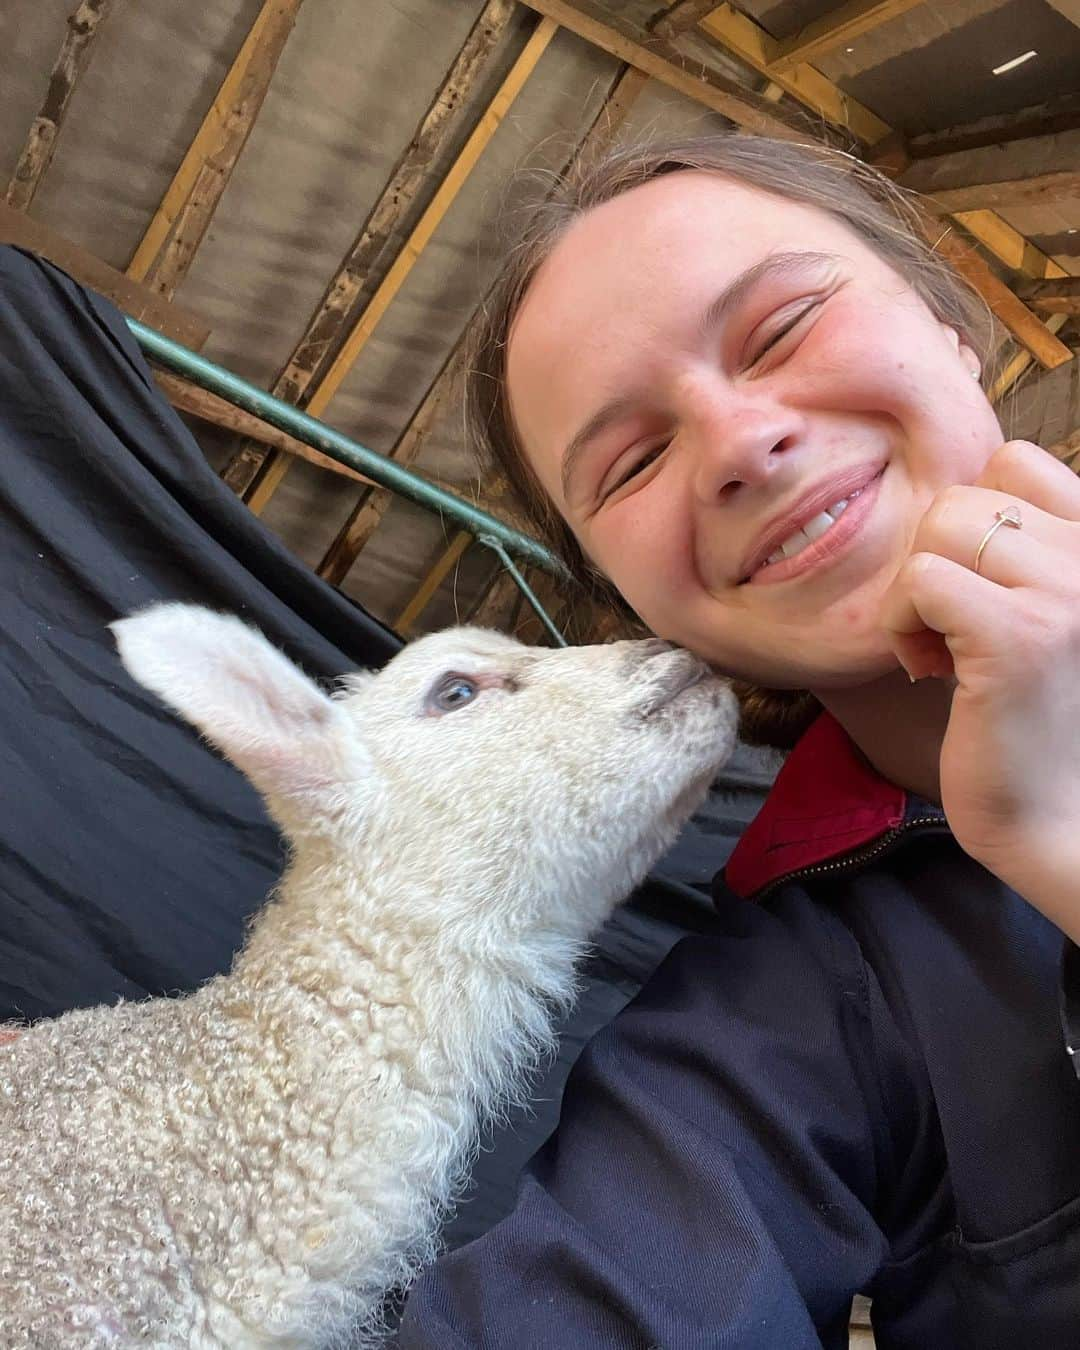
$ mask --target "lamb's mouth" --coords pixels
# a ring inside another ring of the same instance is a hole
[[[660,687],[653,698],[642,710],[642,718],[648,718],[671,703],[686,691],[700,683],[710,673],[709,666],[695,659],[689,667],[684,663],[680,663],[680,667],[672,673],[672,678]]]

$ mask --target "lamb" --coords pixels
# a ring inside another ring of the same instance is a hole
[[[574,965],[585,941],[669,845],[733,745],[736,720],[731,692],[693,656],[655,640],[548,651],[481,629],[453,629],[410,644],[381,672],[352,675],[329,697],[262,636],[236,618],[169,603],[113,624],[123,663],[133,677],[187,719],[251,779],[292,845],[291,863],[228,973],[183,997],[80,1010],[26,1028],[0,1045],[0,1336],[5,1350],[86,1350],[128,1346],[228,1350],[375,1344],[382,1297],[433,1256],[438,1221],[454,1198],[484,1122],[520,1089],[524,1075],[551,1046],[553,1015],[572,999]]]

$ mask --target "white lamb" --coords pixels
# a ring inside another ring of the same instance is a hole
[[[163,605],[113,625],[130,674],[188,719],[251,778],[293,845],[291,865],[231,969],[190,996],[83,1010],[23,1030],[0,1049],[0,1344],[7,1350],[82,1350],[129,1346],[218,1350],[370,1344],[383,1295],[432,1255],[437,1224],[458,1185],[486,1116],[520,1088],[522,1073],[550,1048],[552,1015],[572,997],[573,966],[585,940],[669,845],[732,746],[736,718],[731,693],[692,656],[653,640],[548,652],[481,629],[454,629],[409,645],[381,673],[349,676],[337,697],[328,697],[260,635],[236,619],[181,605]]]

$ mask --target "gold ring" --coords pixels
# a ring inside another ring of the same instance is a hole
[[[973,571],[978,574],[983,553],[990,540],[998,529],[1003,526],[1019,529],[1023,526],[1019,510],[1016,506],[1011,505],[995,513],[995,519],[980,541],[975,557]]]

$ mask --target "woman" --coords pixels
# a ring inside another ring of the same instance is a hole
[[[991,348],[977,305],[931,250],[889,185],[843,155],[743,137],[616,153],[543,210],[507,268],[477,350],[473,410],[503,470],[578,572],[600,576],[653,632],[691,648],[742,683],[748,727],[777,744],[803,736],[728,866],[715,937],[681,943],[633,1005],[590,1046],[569,1082],[559,1131],[526,1174],[515,1213],[480,1241],[446,1259],[413,1291],[404,1346],[818,1348],[844,1345],[852,1294],[870,1293],[880,1348],[1076,1346],[1080,1317],[1080,1098],[1058,1016],[1062,932],[1080,937],[1080,481],[1035,445],[1007,443],[983,390]]]

